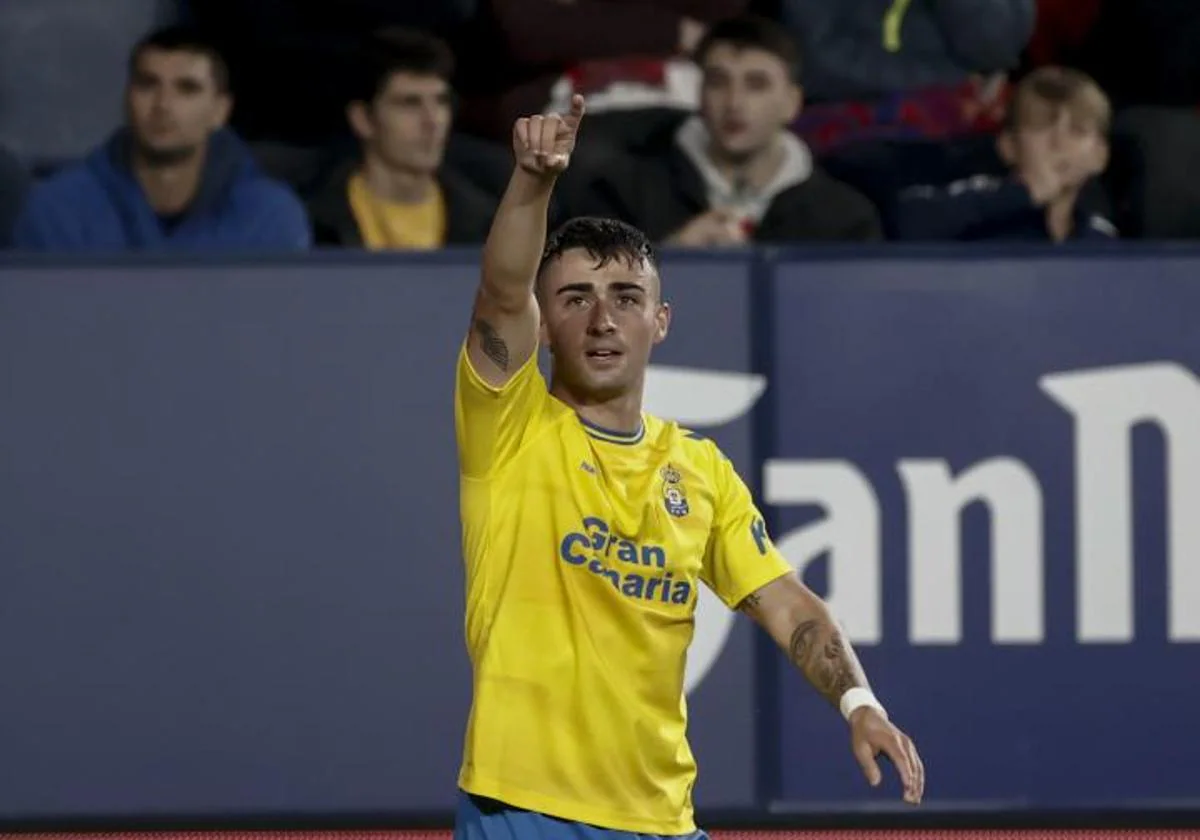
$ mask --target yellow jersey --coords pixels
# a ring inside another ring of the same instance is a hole
[[[465,630],[475,688],[458,783],[463,790],[519,808],[595,826],[641,833],[677,835],[695,831],[691,793],[697,770],[686,736],[685,659],[692,637],[698,585],[703,581],[729,607],[792,569],[771,543],[748,489],[716,446],[671,423],[646,415],[636,435],[618,434],[590,425],[550,393],[533,356],[501,389],[490,386],[473,369],[464,346],[459,355],[455,404],[466,593]]]

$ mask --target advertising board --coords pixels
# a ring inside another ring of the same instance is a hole
[[[201,819],[389,815],[392,823],[450,812],[470,684],[463,635],[450,377],[476,281],[473,255],[337,262],[0,268],[0,668],[0,821],[191,816]],[[747,255],[668,257],[664,270],[675,323],[647,378],[647,409],[713,436],[761,499],[778,546],[836,609],[894,717],[918,739],[930,773],[926,810],[1008,812],[1200,808],[1200,751],[1187,711],[1200,705],[1200,332],[1200,257],[1168,254],[984,259],[959,253],[863,259]],[[703,593],[687,677],[700,813],[871,813],[896,801],[894,781],[875,792],[863,783],[838,720],[754,628]]]

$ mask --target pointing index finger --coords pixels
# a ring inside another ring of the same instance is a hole
[[[584,96],[578,94],[572,95],[569,117],[573,124],[578,124],[582,119],[586,111],[585,100]]]

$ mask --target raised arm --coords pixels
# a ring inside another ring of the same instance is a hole
[[[514,171],[496,213],[483,252],[481,279],[474,306],[468,349],[469,359],[477,374],[493,387],[501,387],[536,352],[539,315],[534,289],[537,270],[547,235],[547,214],[555,181],[568,164],[584,109],[582,97],[575,96],[570,114],[528,117],[517,120],[513,129]]]

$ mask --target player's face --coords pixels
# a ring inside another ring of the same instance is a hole
[[[211,133],[223,125],[228,117],[231,104],[229,96],[218,87],[211,58],[198,53],[147,48],[137,57],[128,86],[126,100],[129,123],[140,152],[149,159],[166,163],[189,158],[201,148]]]
[[[452,121],[450,85],[438,76],[394,73],[385,88],[367,109],[358,103],[351,112],[351,124],[369,152],[376,155],[391,168],[422,175],[432,174],[440,167]]]
[[[750,48],[743,49],[727,44],[715,44],[704,59],[701,114],[719,152],[730,159],[748,158],[768,148],[781,130],[799,115],[802,98],[800,88],[790,79],[786,63],[766,50]]]
[[[569,251],[546,267],[540,285],[544,343],[548,346],[554,359],[554,378],[579,397],[601,401],[615,398],[641,388],[652,347],[666,337],[670,316],[668,304],[662,303],[658,277],[653,267],[644,261],[633,264],[617,258],[598,268],[596,260],[582,250]]]

